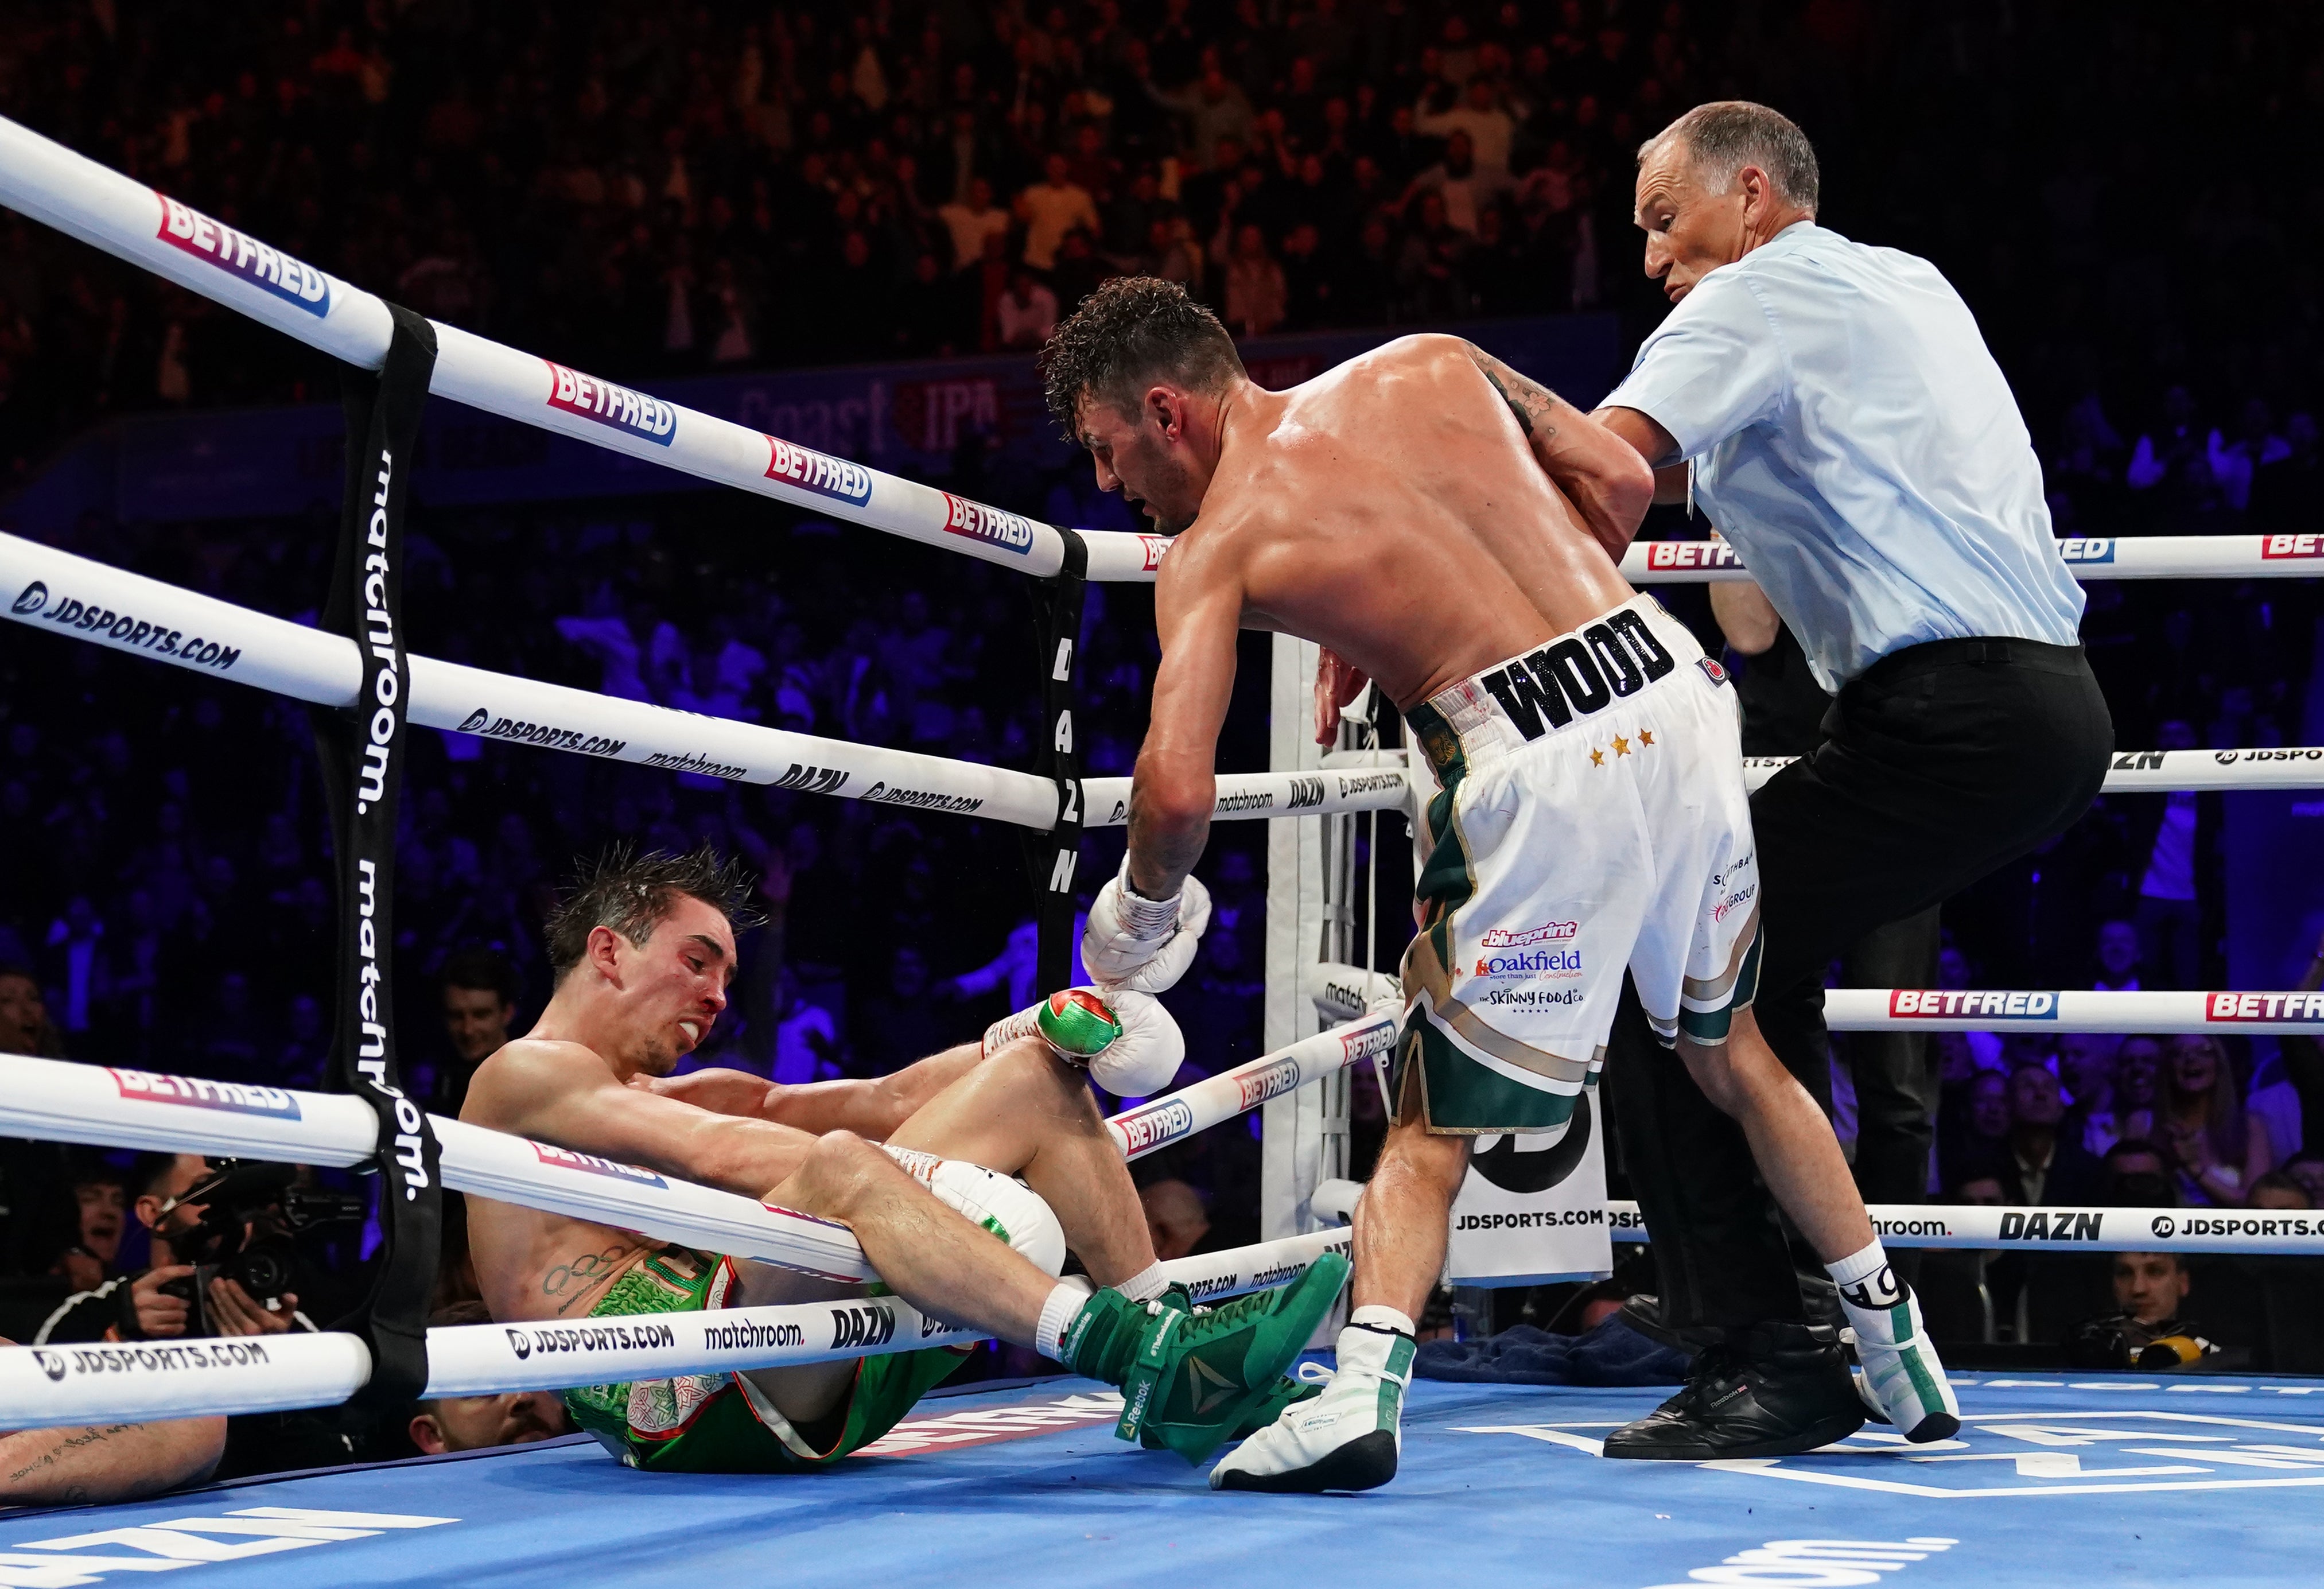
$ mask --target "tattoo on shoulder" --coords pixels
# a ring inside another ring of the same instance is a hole
[[[1555,435],[1555,429],[1550,420],[1555,403],[1560,401],[1553,391],[1518,373],[1474,345],[1466,344],[1469,356],[1503,399],[1526,437],[1548,439]]]

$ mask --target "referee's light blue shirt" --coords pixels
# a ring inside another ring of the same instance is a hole
[[[2012,393],[1964,301],[1931,263],[1896,250],[1865,245],[1803,220],[1737,262],[1709,272],[1641,347],[1631,373],[1602,404],[1631,408],[1660,422],[1694,466],[1693,495],[1713,525],[1729,539],[1800,641],[1818,679],[1834,692],[1882,657],[1914,644],[1950,638],[2013,637],[2072,646],[2085,600],[2054,543],[2040,467]]]

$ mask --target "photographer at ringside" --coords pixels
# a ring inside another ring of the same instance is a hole
[[[319,1327],[300,1309],[300,1286],[337,1289],[347,1278],[325,1274],[300,1248],[299,1238],[320,1226],[361,1227],[364,1199],[295,1185],[298,1172],[290,1166],[245,1162],[214,1166],[198,1154],[141,1154],[132,1175],[134,1218],[151,1233],[151,1266],[71,1297],[44,1322],[32,1344],[274,1335]],[[335,1409],[244,1415],[228,1419],[226,1453],[214,1475],[221,1479],[335,1464],[372,1455],[374,1428],[364,1417]]]

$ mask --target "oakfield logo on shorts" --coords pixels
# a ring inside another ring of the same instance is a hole
[[[601,1324],[563,1326],[503,1327],[513,1355],[526,1361],[533,1354],[585,1353],[613,1351],[667,1349],[676,1346],[676,1334],[670,1326],[641,1321],[608,1322]]]
[[[182,631],[75,597],[54,597],[43,580],[28,583],[11,605],[11,615],[29,620],[34,619],[83,633],[124,649],[143,650],[194,666],[212,668],[221,672],[230,670],[243,655],[241,648],[198,637],[187,638]]]
[[[1181,1098],[1167,1098],[1136,1110],[1116,1121],[1127,1141],[1127,1150],[1133,1154],[1145,1151],[1192,1132],[1194,1122],[1192,1107]]]
[[[2261,554],[2264,559],[2324,558],[2324,534],[2310,533],[2269,534],[2264,538]]]
[[[1496,928],[1486,929],[1480,940],[1481,947],[1489,949],[1517,947],[1545,942],[1570,940],[1578,935],[1578,921],[1553,921],[1531,928],[1520,929]]]
[[[1720,569],[1742,567],[1741,557],[1732,543],[1723,540],[1702,541],[1655,541],[1647,543],[1647,568],[1655,570],[1694,569]]]
[[[481,707],[471,713],[458,726],[457,732],[509,742],[606,757],[619,756],[627,742],[586,734],[582,731],[494,716]]]
[[[668,1183],[662,1177],[642,1167],[630,1165],[535,1141],[530,1143],[540,1162],[551,1167],[595,1174],[622,1180],[633,1185],[666,1189]]]
[[[889,786],[881,781],[862,797],[864,800],[957,814],[973,813],[984,803],[981,797],[971,797]]]
[[[1019,555],[1029,553],[1035,537],[1031,522],[1015,514],[947,494],[943,494],[946,507],[946,519],[944,528],[949,533],[977,540]]]
[[[122,1098],[294,1120],[302,1118],[297,1095],[280,1088],[149,1073],[132,1069],[107,1068]]]
[[[1495,979],[1534,978],[1567,979],[1583,975],[1582,951],[1577,947],[1551,949],[1537,949],[1477,958],[1473,975]]]
[[[1938,1018],[1972,1017],[2002,1020],[2047,1020],[2058,1015],[2059,995],[2054,992],[2009,992],[1974,990],[1892,990],[1889,1012],[1893,1017]]]
[[[872,472],[854,463],[824,455],[769,435],[770,458],[765,476],[860,507],[868,503],[873,488]]]
[[[327,315],[331,305],[328,279],[318,269],[271,247],[171,198],[156,193],[163,210],[156,237],[318,318]]]
[[[2262,993],[2214,992],[2207,994],[2206,1020],[2219,1021],[2293,1021],[2304,1023],[2324,1023],[2324,993]]]
[[[551,361],[544,360],[553,381],[547,405],[666,448],[674,440],[678,410],[673,405],[630,389],[587,375]]]
[[[2113,538],[2066,538],[2056,543],[2062,560],[2069,564],[2110,564],[2115,561],[2116,543]]]
[[[1237,1081],[1242,1109],[1250,1109],[1269,1099],[1296,1089],[1301,1083],[1301,1067],[1296,1060],[1283,1059],[1249,1075],[1238,1076]]]

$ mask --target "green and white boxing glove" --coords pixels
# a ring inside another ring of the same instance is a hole
[[[1170,1085],[1185,1058],[1185,1039],[1174,1018],[1153,996],[1125,988],[1079,987],[1064,990],[989,1027],[982,1049],[988,1058],[1008,1043],[1036,1036],[1063,1060],[1084,1067],[1101,1087],[1119,1096],[1147,1096]]]

